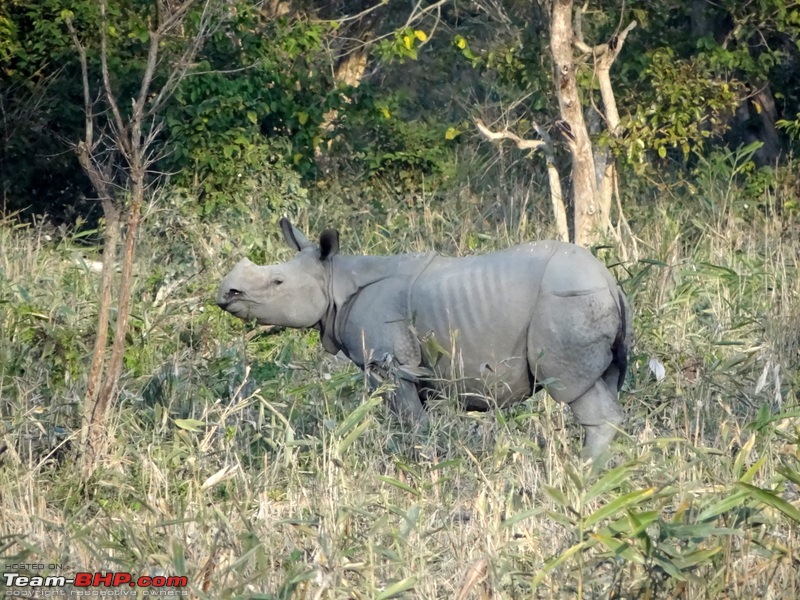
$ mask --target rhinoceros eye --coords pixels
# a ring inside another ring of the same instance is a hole
[[[278,286],[282,284],[283,283],[283,279],[277,278],[272,281],[273,285]]]
[[[244,295],[243,294],[243,292],[237,289],[233,289],[233,288],[228,291],[228,295],[232,297],[236,297]]]

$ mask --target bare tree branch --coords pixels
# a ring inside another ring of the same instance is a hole
[[[77,52],[78,52],[81,69],[84,102],[85,122],[85,128],[84,141],[90,150],[93,146],[93,126],[94,120],[92,107],[91,96],[88,74],[88,68],[87,57],[85,48],[79,39],[71,18],[67,18],[65,22]]]
[[[619,125],[620,119],[610,78],[610,70],[623,46],[628,35],[637,25],[637,21],[632,21],[616,38],[616,42],[607,44],[607,50],[596,60],[597,70],[597,74],[609,129],[612,133],[616,133]]]
[[[161,39],[161,31],[149,30],[149,39],[148,56],[145,71],[142,77],[138,98],[134,103],[134,114],[143,114],[145,104],[155,70],[157,65],[157,61]]]
[[[496,141],[506,139],[513,141],[519,149],[526,150],[524,149],[538,150],[547,145],[543,140],[530,140],[521,138],[506,128],[498,132],[494,132],[488,129],[481,119],[474,120],[476,126],[483,136],[492,141]]]
[[[407,20],[404,27],[410,27],[415,22],[430,12],[436,9],[437,10],[443,5],[451,0],[440,0],[420,10],[421,0],[419,0]]]
[[[212,33],[211,26],[212,19],[209,10],[209,0],[205,1],[197,32],[188,48],[183,53],[169,73],[167,80],[150,103],[150,107],[147,114],[152,115],[157,113],[171,96],[181,81],[185,78],[194,58],[200,50],[208,37]],[[196,0],[191,0],[186,4],[195,4]],[[161,33],[165,34],[167,29]]]
[[[506,128],[498,132],[491,131],[480,118],[475,118],[474,122],[482,135],[491,141],[500,141],[506,139],[513,141],[519,149],[543,150],[546,160],[551,201],[554,219],[559,238],[563,241],[569,241],[569,232],[564,202],[560,176],[555,163],[555,155],[552,140],[546,130],[537,123],[533,123],[534,128],[542,140],[530,140],[521,138]]]
[[[107,4],[106,0],[98,0],[99,2],[101,21],[100,27],[101,45],[100,57],[101,63],[101,71],[106,100],[108,103],[114,117],[113,124],[116,130],[116,135],[120,144],[120,149],[123,154],[129,154],[130,150],[127,146],[127,142],[124,135],[125,126],[114,96],[110,80],[108,65],[107,31],[108,27],[107,12]]]
[[[452,0],[438,0],[438,1],[424,8],[420,9],[420,1],[417,2],[406,21],[405,25],[401,29],[409,27],[434,10],[438,10],[445,4]],[[370,44],[385,39],[394,35],[396,30],[386,33],[360,45]],[[356,46],[349,51],[356,51],[360,46]]]
[[[377,4],[362,11],[354,15],[349,16],[345,16],[334,20],[340,24],[340,25],[348,22],[360,20],[362,17],[366,16],[376,10],[388,4],[390,0],[380,0]]]

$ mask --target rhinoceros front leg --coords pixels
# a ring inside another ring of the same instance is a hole
[[[395,390],[389,397],[390,405],[395,412],[399,415],[401,419],[416,427],[427,424],[428,420],[428,415],[424,408],[420,399],[417,387],[414,382],[403,379],[397,378]]]
[[[576,419],[585,428],[585,439],[582,454],[583,458],[598,458],[609,446],[617,431],[617,427],[624,419],[624,415],[616,400],[616,395],[609,389],[604,380],[599,379],[588,391],[570,404]]]
[[[374,389],[379,388],[384,382],[389,381],[395,388],[387,395],[392,410],[404,421],[416,427],[428,423],[428,416],[421,402],[416,384],[418,379],[410,370],[399,365],[395,365],[392,357],[387,354],[378,361],[369,363],[366,370],[370,386]]]

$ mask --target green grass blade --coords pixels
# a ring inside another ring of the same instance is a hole
[[[638,503],[652,496],[655,492],[657,488],[652,487],[635,491],[618,497],[604,506],[598,509],[587,518],[584,524],[587,528],[591,527],[602,520],[609,517],[622,510]]]
[[[800,523],[800,510],[788,502],[771,491],[767,490],[742,482],[738,482],[734,485],[744,491],[753,498],[778,510],[797,523]]]
[[[531,587],[534,589],[544,580],[547,575],[575,554],[583,550],[587,547],[587,542],[581,542],[569,548],[561,554],[548,560],[541,569],[534,577],[531,583]]]
[[[385,588],[381,593],[376,596],[376,600],[386,600],[394,597],[413,588],[417,582],[417,576],[411,576],[400,581],[394,583]]]

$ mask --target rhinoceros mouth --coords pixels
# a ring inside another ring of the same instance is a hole
[[[277,333],[285,328],[285,326],[277,325],[252,314],[250,309],[249,302],[239,299],[230,301],[226,303],[217,304],[224,310],[235,317],[245,321],[255,321],[260,327],[267,328],[260,333],[268,334]]]
[[[221,300],[216,303],[223,310],[237,317],[245,320],[249,318],[249,311],[245,302],[240,298],[235,298],[233,299]]]

